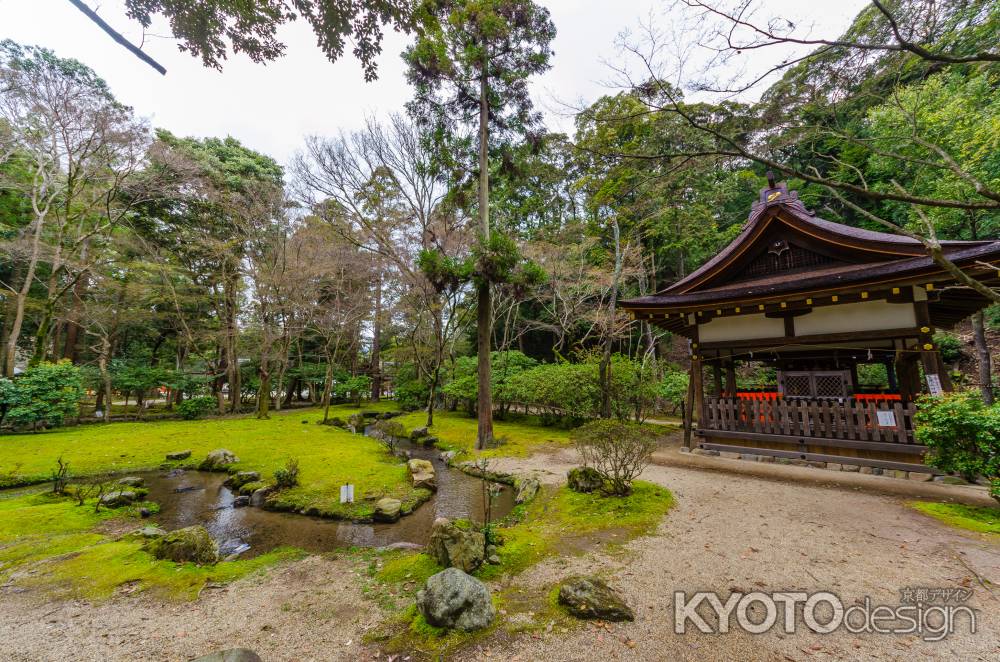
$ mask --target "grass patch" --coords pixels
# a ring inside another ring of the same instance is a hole
[[[570,444],[570,431],[562,429],[541,426],[536,417],[513,418],[503,421],[494,419],[494,436],[504,441],[499,447],[483,450],[480,454],[487,457],[502,456],[525,457],[544,447],[560,447]],[[434,412],[434,424],[428,431],[440,440],[438,446],[443,449],[468,453],[473,450],[477,433],[477,420],[461,412]],[[396,419],[408,429],[425,426],[426,421],[426,412],[414,412]]]
[[[916,501],[909,503],[912,507],[949,525],[972,531],[1000,535],[1000,508],[972,506],[955,503],[949,503]]]
[[[408,511],[431,496],[424,490],[413,489],[405,463],[389,454],[374,440],[328,426],[315,425],[323,417],[320,409],[280,411],[267,420],[243,417],[188,421],[175,420],[151,422],[95,424],[36,434],[0,436],[0,488],[46,482],[58,456],[69,462],[71,476],[77,477],[154,469],[164,465],[167,452],[191,449],[193,455],[180,466],[196,466],[212,449],[228,448],[241,459],[232,469],[259,471],[264,482],[272,482],[272,473],[291,457],[300,460],[300,485],[275,495],[275,507],[284,510],[303,511],[322,516],[353,519],[370,517],[376,498],[387,496],[400,499]],[[355,407],[348,405],[331,406],[331,415],[344,417],[361,410],[388,410],[396,405],[388,402]],[[354,483],[359,499],[353,504],[339,504],[339,488],[346,483]]]
[[[225,562],[203,567],[157,560],[141,549],[144,541],[128,536],[117,539],[94,532],[95,528],[112,519],[139,521],[133,509],[105,509],[95,512],[93,499],[81,506],[73,499],[45,493],[18,496],[0,501],[0,583],[11,581],[19,585],[44,591],[56,597],[101,600],[111,597],[120,587],[127,586],[130,592],[148,591],[170,599],[194,599],[208,582],[229,582],[280,561],[300,557],[303,553],[292,549],[279,549],[252,559]]]

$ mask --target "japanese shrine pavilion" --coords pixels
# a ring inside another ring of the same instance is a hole
[[[925,448],[915,443],[913,433],[914,399],[921,393],[939,394],[952,389],[951,379],[932,338],[937,328],[948,328],[989,304],[987,299],[970,288],[958,286],[953,276],[936,264],[921,243],[907,237],[855,228],[817,218],[783,183],[768,182],[739,236],[699,269],[659,293],[622,302],[634,316],[690,339],[691,385],[686,414],[689,447],[692,419],[697,443],[703,449],[928,472],[921,462]],[[991,286],[1000,285],[1000,241],[942,241],[945,255],[966,273]],[[767,383],[738,389],[738,381],[745,383],[749,363],[767,377]],[[883,382],[865,386],[859,378],[859,365],[864,374],[879,374]]]

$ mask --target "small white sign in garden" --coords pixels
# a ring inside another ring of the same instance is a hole
[[[354,485],[352,484],[342,485],[340,491],[340,503],[354,503]]]

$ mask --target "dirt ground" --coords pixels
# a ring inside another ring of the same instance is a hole
[[[848,478],[817,469],[769,466],[764,477],[745,473],[763,469],[742,461],[683,457],[670,447],[661,452],[642,477],[672,489],[678,503],[654,535],[630,542],[623,552],[557,558],[539,564],[514,580],[513,585],[531,594],[546,590],[563,577],[582,572],[601,574],[636,608],[635,623],[602,627],[590,626],[513,636],[501,633],[459,654],[458,659],[545,660],[784,660],[925,659],[1000,660],[1000,542],[993,538],[948,527],[904,505],[916,493],[950,494],[975,503],[980,492],[853,474]],[[257,650],[265,660],[385,660],[376,649],[361,645],[362,635],[387,615],[363,593],[359,561],[346,556],[332,559],[311,557],[221,589],[208,589],[196,603],[164,605],[147,598],[123,597],[97,607],[78,603],[39,603],[37,596],[0,590],[0,660],[186,660],[222,647],[245,646]],[[726,634],[674,633],[673,591],[715,590],[724,601],[730,592],[832,591],[848,605],[869,595],[874,604],[899,605],[901,588],[947,588],[966,587],[973,593],[966,603],[977,610],[978,632],[970,635],[964,620],[956,633],[937,643],[925,642],[913,635],[831,633],[823,636],[803,629],[786,635],[779,626],[764,634],[750,636],[737,627]],[[558,483],[575,461],[571,450],[502,462],[501,469],[536,473],[545,483]]]

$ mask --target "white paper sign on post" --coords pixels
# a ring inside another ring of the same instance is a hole
[[[940,378],[938,374],[926,374],[926,379],[930,395],[937,397],[941,396],[943,394],[943,390]]]
[[[352,484],[342,485],[340,491],[340,503],[354,503],[354,487]]]
[[[895,417],[894,412],[889,410],[878,410],[876,413],[879,427],[890,427],[895,428],[897,424]]]

